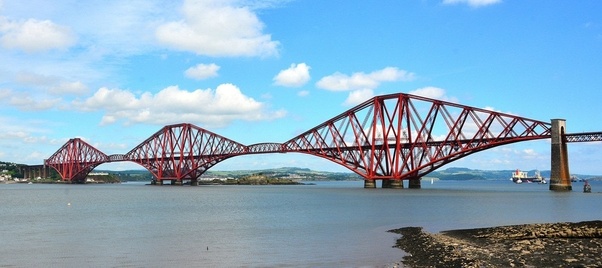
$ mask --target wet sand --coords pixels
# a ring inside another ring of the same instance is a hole
[[[588,221],[573,223],[559,223],[529,224],[473,229],[454,230],[433,234],[424,232],[421,227],[406,227],[389,231],[403,235],[397,241],[396,246],[408,254],[403,257],[401,264],[414,268],[421,267],[602,267],[602,221]]]

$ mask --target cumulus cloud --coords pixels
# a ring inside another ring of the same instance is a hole
[[[32,72],[27,72],[23,71],[16,74],[14,79],[18,84],[27,86],[29,88],[36,88],[44,93],[47,93],[51,95],[63,95],[67,94],[80,95],[88,92],[88,88],[85,84],[80,81],[67,81],[60,77],[51,75],[44,75]]]
[[[293,64],[289,68],[281,71],[273,78],[274,84],[287,87],[299,87],[305,85],[310,79],[309,69],[312,68],[305,63]]]
[[[59,108],[63,102],[62,98],[54,97],[50,97],[46,95],[37,95],[33,96],[30,92],[24,91],[18,91],[10,89],[4,88],[0,88],[0,104],[12,106],[20,110],[25,111],[38,111],[49,110],[55,108]]]
[[[175,49],[194,52],[199,55],[214,56],[268,56],[277,55],[278,42],[271,39],[271,35],[262,33],[264,25],[250,7],[234,6],[233,1],[211,0],[207,1],[191,0],[186,0],[182,8],[183,19],[176,21],[168,22],[157,27],[155,34],[156,39],[163,44]]]
[[[324,77],[317,82],[316,87],[332,91],[352,91],[344,103],[346,105],[358,104],[374,96],[374,89],[378,87],[383,82],[407,81],[411,81],[415,79],[415,74],[395,67],[387,67],[380,70],[377,70],[370,73],[358,72],[348,75],[337,72],[329,76]]]
[[[356,90],[350,93],[347,99],[345,100],[344,105],[352,106],[355,105],[362,103],[367,100],[373,97],[374,97],[374,93],[372,89],[363,89],[359,90]]]
[[[443,4],[466,4],[472,7],[480,7],[495,4],[500,3],[503,1],[501,0],[443,0]]]
[[[0,16],[0,43],[4,48],[21,50],[30,53],[43,52],[55,49],[65,49],[75,44],[76,38],[70,28],[56,24],[49,20],[44,20],[30,19],[20,22],[14,22]]]
[[[453,102],[457,102],[457,98],[447,96],[446,93],[445,89],[429,86],[430,87],[425,87],[421,88],[408,92],[409,94],[434,99],[448,101]]]
[[[413,73],[393,67],[387,67],[383,69],[375,71],[367,74],[362,72],[353,73],[352,75],[348,75],[337,72],[329,76],[324,77],[317,82],[317,87],[328,90],[335,91],[345,91],[363,89],[370,88],[368,89],[373,89],[379,86],[381,82],[408,81],[415,79],[415,75]]]
[[[62,100],[61,98],[50,98],[43,96],[37,96],[33,97],[29,92],[17,92],[13,90],[7,89],[0,89],[0,103],[4,102],[8,105],[13,106],[20,110],[32,111],[36,111],[47,110],[58,107],[61,104]]]
[[[223,84],[214,89],[199,89],[192,91],[183,90],[176,86],[170,86],[154,94],[146,92],[138,96],[128,90],[101,88],[91,97],[82,102],[74,103],[83,110],[90,111],[103,110],[105,114],[100,123],[104,125],[122,121],[125,125],[143,123],[148,123],[161,125],[184,122],[199,123],[214,127],[221,127],[229,124],[235,120],[255,121],[276,119],[284,116],[286,112],[282,110],[278,111],[267,111],[264,104],[244,95],[237,87],[231,84]]]
[[[76,82],[61,82],[58,84],[54,86],[50,87],[48,92],[55,95],[72,94],[76,95],[80,95],[88,92],[88,87],[83,83],[79,81],[74,81]]]
[[[220,68],[221,67],[213,63],[211,64],[198,64],[195,66],[188,68],[185,72],[185,76],[192,79],[201,80],[209,78],[218,76],[218,73],[217,73]]]

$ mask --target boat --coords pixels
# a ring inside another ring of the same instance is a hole
[[[572,183],[573,182],[577,182],[582,180],[580,178],[575,175],[571,175],[570,179]]]
[[[512,173],[512,175],[511,180],[515,183],[520,184],[524,182],[531,183],[538,183],[545,184],[547,183],[545,179],[541,175],[539,171],[536,171],[534,176],[530,176],[529,177],[528,172],[517,170],[516,171]]]

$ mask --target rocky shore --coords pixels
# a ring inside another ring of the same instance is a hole
[[[587,222],[531,224],[473,229],[445,231],[435,234],[424,232],[421,227],[407,227],[389,231],[403,235],[395,245],[408,254],[403,257],[402,264],[413,268],[422,267],[602,267],[602,221],[585,221]]]

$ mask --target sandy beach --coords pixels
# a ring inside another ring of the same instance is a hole
[[[421,227],[406,227],[389,231],[402,235],[397,241],[395,246],[408,253],[400,263],[400,266],[419,267],[602,267],[602,221],[572,222],[516,225],[486,228],[455,230],[441,232],[435,234],[424,232]]]

